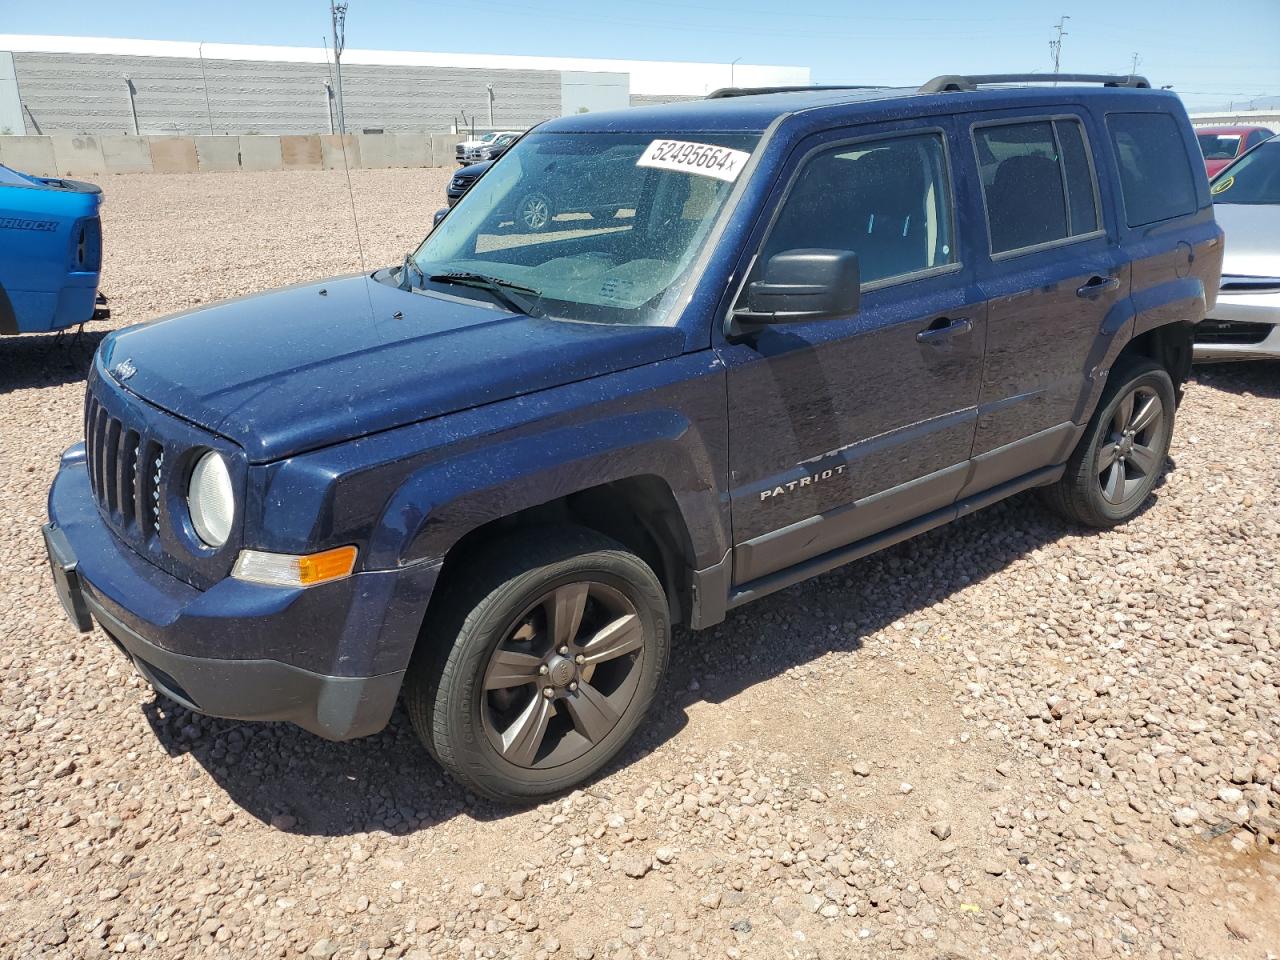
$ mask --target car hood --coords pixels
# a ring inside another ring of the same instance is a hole
[[[252,462],[265,462],[394,427],[664,359],[683,351],[684,338],[676,329],[577,323],[514,315],[479,301],[454,300],[404,291],[362,275],[302,285],[222,303],[118,331],[104,340],[97,358],[101,371],[144,400],[240,444]]]
[[[1222,270],[1223,275],[1280,277],[1280,204],[1235,204],[1220,202],[1214,205],[1215,218],[1224,231],[1224,260]]]

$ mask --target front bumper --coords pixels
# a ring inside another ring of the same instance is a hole
[[[124,544],[100,519],[90,488],[81,444],[66,453],[49,497],[50,523],[44,528],[56,585],[68,613],[83,631],[95,620],[155,689],[181,704],[203,714],[234,719],[288,721],[327,739],[342,740],[373,734],[384,727],[394,707],[438,568],[425,566],[363,573],[309,590],[270,587],[227,579],[202,592],[162,571]]]
[[[1280,291],[1235,291],[1223,289],[1219,294],[1216,305],[1204,322],[1197,326],[1193,354],[1195,361],[1250,360],[1272,358],[1280,359]]]

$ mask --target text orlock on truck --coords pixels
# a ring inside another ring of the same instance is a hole
[[[158,690],[189,708],[224,717],[288,720],[335,740],[379,731],[400,696],[425,747],[467,788],[506,801],[532,801],[579,785],[605,767],[642,723],[666,668],[675,626],[708,627],[747,602],[1033,486],[1072,521],[1110,527],[1139,511],[1164,469],[1194,324],[1217,289],[1222,237],[1196,169],[1196,141],[1178,99],[1135,78],[1062,76],[1057,87],[1026,86],[1042,78],[944,76],[917,89],[724,90],[700,102],[558,118],[525,134],[470,183],[416,251],[391,268],[244,298],[105,337],[88,376],[85,440],[65,452],[50,495],[46,539],[57,593],[81,630],[98,622]],[[1175,188],[1151,193],[1155,170]]]

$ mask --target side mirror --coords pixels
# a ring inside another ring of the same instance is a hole
[[[449,211],[449,207],[441,208],[436,211],[433,216],[433,228],[439,224]]]
[[[750,283],[747,290],[747,310],[738,312],[741,319],[749,323],[787,323],[850,316],[858,311],[860,296],[860,273],[857,255],[850,251],[826,249],[793,249],[776,254],[766,262],[759,279]]]

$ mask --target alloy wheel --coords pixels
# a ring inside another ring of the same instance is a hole
[[[532,195],[522,202],[520,210],[520,220],[529,230],[539,230],[546,226],[550,219],[550,209],[547,200],[539,195]]]
[[[1139,386],[1125,395],[1115,410],[1106,441],[1099,447],[1096,464],[1096,472],[1104,500],[1113,505],[1121,505],[1140,493],[1145,496],[1162,466],[1163,456],[1161,452],[1165,413],[1161,399],[1153,387]]]
[[[546,769],[576,760],[601,743],[618,724],[629,707],[641,680],[645,641],[643,624],[632,602],[617,589],[599,582],[575,582],[557,586],[537,600],[513,623],[491,655],[483,678],[482,726],[491,745],[507,761],[523,768]]]

